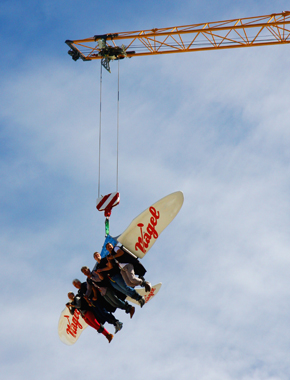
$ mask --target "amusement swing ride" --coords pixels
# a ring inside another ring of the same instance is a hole
[[[204,51],[248,47],[284,44],[290,43],[290,12],[286,11],[281,13],[254,17],[244,18],[165,28],[128,32],[103,34],[80,40],[69,40],[65,41],[70,48],[68,53],[74,61],[81,60],[86,61],[101,60],[100,79],[100,107],[99,130],[99,164],[97,210],[104,212],[105,220],[105,241],[101,253],[102,258],[108,255],[107,244],[120,245],[122,250],[133,257],[142,259],[151,248],[162,231],[168,226],[178,213],[182,206],[184,198],[181,191],[170,194],[155,203],[135,218],[123,233],[114,238],[110,236],[110,218],[112,209],[120,203],[120,194],[118,188],[119,123],[119,63],[121,59],[143,56]],[[110,72],[110,62],[118,60],[117,130],[117,160],[116,191],[104,196],[100,195],[101,149],[102,110],[102,67]],[[61,314],[58,327],[59,338],[66,344],[70,345],[75,343],[87,325],[77,308],[71,315],[66,307]],[[137,289],[138,294],[147,302],[157,294],[162,284],[153,285],[149,295],[142,289]],[[133,298],[127,297],[130,302],[137,303]],[[110,342],[114,335],[110,334],[107,338]],[[104,331],[102,326],[97,332]]]

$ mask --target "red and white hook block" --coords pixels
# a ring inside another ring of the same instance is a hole
[[[104,211],[105,218],[106,217],[110,217],[112,208],[116,206],[120,203],[120,196],[119,192],[114,192],[101,197],[97,199],[96,204],[96,208],[100,211]]]

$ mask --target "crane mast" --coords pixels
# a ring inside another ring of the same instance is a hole
[[[69,40],[65,41],[70,48],[69,53],[75,61],[80,58],[85,61],[101,59],[104,66],[108,66],[111,60],[120,59],[127,57],[143,56],[200,51],[235,48],[270,45],[283,44],[290,43],[290,12],[286,11],[281,13],[261,16],[220,21],[189,25],[155,29],[103,34],[80,40]]]

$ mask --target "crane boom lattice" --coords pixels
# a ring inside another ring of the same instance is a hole
[[[127,57],[155,55],[210,50],[259,46],[290,43],[290,11],[282,13],[262,16],[221,21],[165,28],[116,33],[112,33],[101,35],[96,35],[92,37],[81,40],[67,40],[66,42],[71,49],[69,53],[74,60],[81,59],[85,61],[97,59],[109,60],[120,59]]]

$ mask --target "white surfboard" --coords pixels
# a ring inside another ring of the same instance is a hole
[[[138,293],[139,294],[145,298],[145,303],[149,302],[159,291],[161,287],[162,283],[157,283],[159,284],[153,285],[151,290],[150,292],[146,292],[144,288],[135,288],[135,289]],[[135,300],[130,297],[128,297],[127,296],[126,301],[134,303],[139,305],[138,301]]]
[[[69,311],[68,307],[65,307],[60,316],[58,326],[58,333],[60,338],[62,342],[68,345],[74,344],[78,339],[84,329],[88,326],[77,309],[74,311],[74,315],[71,315],[70,311]]]
[[[178,213],[182,206],[184,199],[183,193],[179,191],[166,196],[151,206],[134,219],[128,227],[116,240],[123,245],[139,258],[143,258],[156,241],[160,234],[172,221]]]

